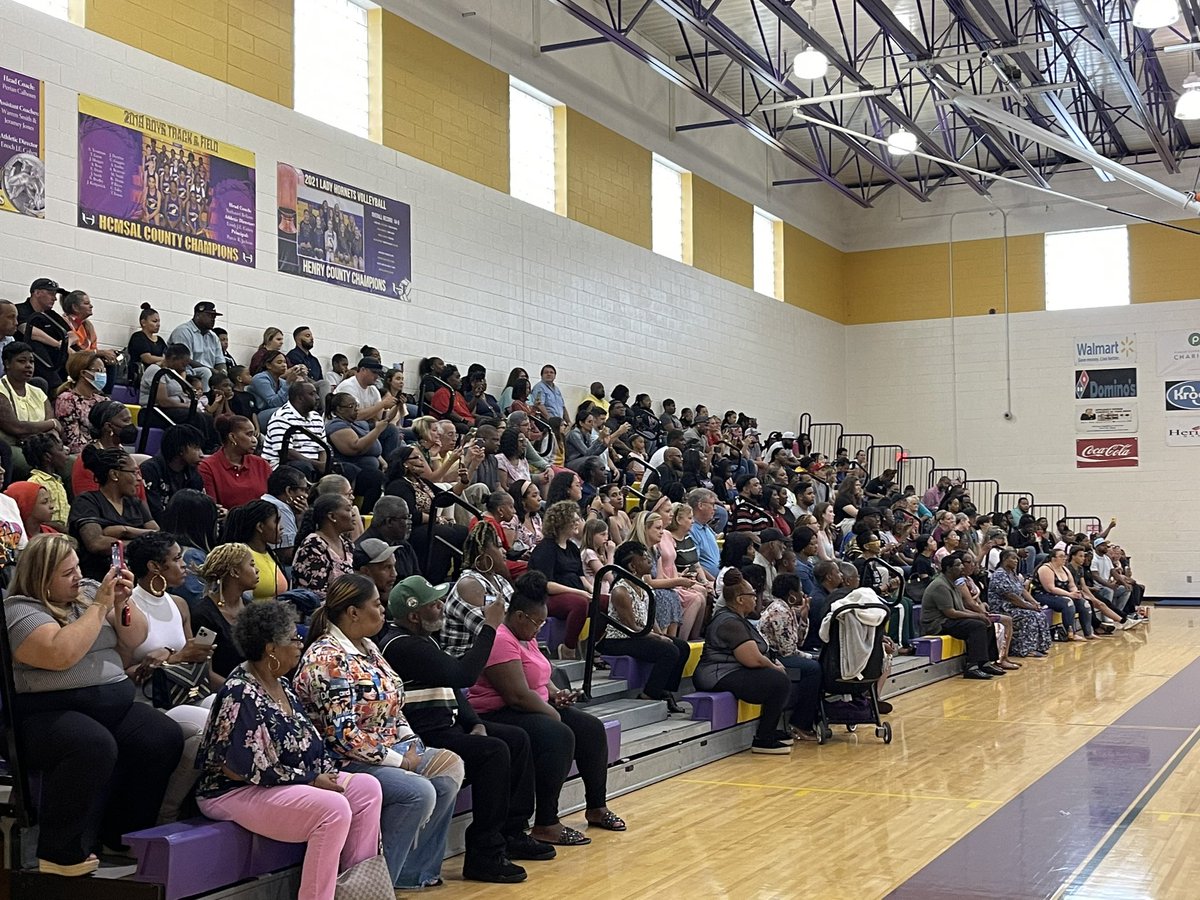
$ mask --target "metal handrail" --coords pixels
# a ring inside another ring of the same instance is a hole
[[[319,436],[303,426],[296,424],[291,424],[285,431],[281,439],[279,454],[279,465],[288,465],[287,455],[292,435],[296,433],[301,433],[325,449],[326,461],[323,475],[332,474],[334,462],[333,455],[333,449],[324,436]]]
[[[601,627],[605,632],[610,624],[631,638],[639,638],[650,634],[655,620],[655,611],[656,600],[653,589],[641,579],[622,567],[611,563],[602,567],[594,577],[588,617],[589,629],[584,656],[584,671],[583,694],[586,699],[592,699],[593,663],[596,645],[600,639]],[[605,578],[609,573],[617,573],[620,577],[614,580],[614,586],[617,580],[628,581],[646,592],[648,603],[646,615],[646,624],[636,632],[600,608],[600,599]]]
[[[453,407],[453,396],[455,389],[447,382],[439,377],[432,374],[428,374],[420,378],[418,385],[418,410],[423,415],[432,415],[440,419],[441,417],[432,407],[432,401],[426,401],[424,398],[424,393],[422,389],[426,380],[430,379],[444,387],[450,392],[451,398],[450,407],[447,411],[447,416]]]
[[[425,568],[426,573],[431,570],[432,554],[435,540],[439,541],[454,550],[461,554],[461,550],[443,539],[435,536],[434,531],[436,523],[436,509],[456,505],[471,513],[474,518],[483,519],[483,514],[480,510],[451,491],[443,488],[439,485],[426,479],[419,479],[431,489],[434,497],[427,524],[427,538]]]
[[[148,431],[151,426],[150,422],[141,420],[151,418],[156,411],[162,414],[167,423],[163,428],[181,424],[174,421],[162,407],[157,406],[156,401],[157,388],[165,376],[173,378],[178,382],[190,399],[188,414],[189,421],[194,417],[198,402],[198,397],[191,385],[174,371],[161,364],[159,370],[152,378],[149,390],[148,401],[139,417],[139,434],[136,448],[138,453],[144,453],[148,440]]]

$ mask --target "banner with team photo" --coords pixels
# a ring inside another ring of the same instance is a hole
[[[1200,322],[1197,327],[1185,330],[1160,333],[1157,337],[1157,374],[1164,376],[1172,376],[1189,377],[1200,376]]]
[[[411,210],[409,205],[281,162],[277,165],[278,207],[278,269],[287,273],[407,301],[411,290]]]
[[[1132,405],[1103,404],[1083,402],[1077,402],[1075,409],[1075,430],[1077,434],[1133,434],[1138,432],[1138,420],[1136,407]]]
[[[1133,367],[1125,368],[1075,370],[1075,400],[1120,399],[1137,398],[1137,369]]]
[[[44,219],[45,199],[44,83],[0,66],[0,210]]]
[[[255,154],[179,125],[81,95],[79,99],[79,157],[78,226],[248,267],[255,266]]]

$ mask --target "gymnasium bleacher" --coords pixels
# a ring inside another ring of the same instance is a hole
[[[691,718],[669,717],[665,702],[636,698],[648,675],[649,665],[628,657],[606,656],[607,671],[589,671],[596,654],[590,639],[580,660],[553,660],[557,681],[586,688],[585,708],[604,722],[608,751],[610,797],[619,796],[749,749],[759,708],[722,692],[690,691],[690,679],[700,658],[702,642],[692,642],[682,699],[691,705]],[[125,835],[137,869],[118,878],[62,879],[27,871],[13,871],[14,896],[142,900],[180,900],[192,897],[276,898],[295,888],[305,846],[278,842],[249,832],[230,822],[216,822],[200,817]],[[902,483],[930,486],[947,474],[970,486],[980,510],[1003,511],[1025,496],[1037,514],[1065,518],[1077,529],[1100,531],[1098,516],[1068,516],[1064,504],[1038,502],[1030,492],[1002,491],[994,479],[969,478],[966,469],[939,467],[932,457],[908,455],[900,445],[877,443],[874,435],[846,431],[840,423],[814,422],[806,413],[800,417],[798,431],[810,435],[813,450],[831,455],[839,448],[867,451],[868,469],[896,466]],[[22,860],[29,861],[37,785],[21,766],[7,710],[14,691],[10,666],[5,665],[3,686],[6,771],[2,781],[8,794],[1,806],[6,866],[18,870]],[[949,636],[917,637],[913,656],[898,656],[880,698],[894,697],[961,673],[964,642]],[[460,793],[447,854],[461,854],[463,833],[470,818],[470,787]],[[584,808],[582,785],[574,768],[561,796],[563,814]],[[563,621],[549,618],[538,638],[541,644],[554,648],[561,642]],[[596,590],[585,635],[603,628]],[[161,429],[143,426],[141,440],[161,441]],[[136,397],[120,396],[142,418],[150,413],[135,406]],[[7,632],[0,639],[0,653],[9,658]],[[53,894],[45,894],[47,879],[55,883]]]

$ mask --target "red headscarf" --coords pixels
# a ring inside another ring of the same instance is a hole
[[[44,490],[43,486],[29,481],[20,481],[12,484],[3,492],[17,503],[23,522],[28,521],[33,508],[36,503],[40,491]],[[40,530],[44,533],[57,533],[50,525],[43,524]]]

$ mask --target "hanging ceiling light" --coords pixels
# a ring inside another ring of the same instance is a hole
[[[1134,6],[1132,16],[1132,22],[1135,27],[1149,30],[1168,27],[1176,22],[1180,18],[1181,10],[1177,0],[1137,0]]]
[[[1175,106],[1174,114],[1177,119],[1185,121],[1200,120],[1200,76],[1193,72],[1186,77],[1182,83],[1183,91],[1179,97]]]
[[[917,137],[911,132],[904,128],[900,128],[888,136],[887,143],[889,152],[896,157],[910,154],[916,150],[918,145]]]
[[[811,80],[821,79],[825,77],[829,67],[829,61],[825,54],[818,50],[811,47],[806,47],[794,57],[792,69],[796,78]]]

